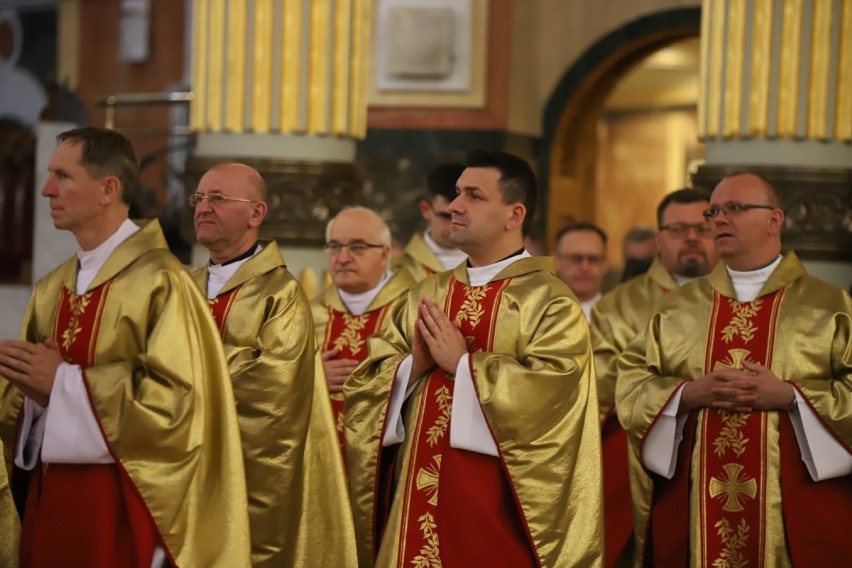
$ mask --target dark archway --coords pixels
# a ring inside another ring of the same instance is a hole
[[[540,199],[546,213],[541,218],[547,225],[548,242],[551,242],[560,224],[573,219],[593,219],[593,190],[595,186],[596,126],[606,100],[620,78],[649,55],[675,41],[700,35],[701,7],[668,10],[641,17],[611,32],[586,50],[570,67],[555,88],[545,107],[543,118],[542,143],[539,158],[542,195]]]

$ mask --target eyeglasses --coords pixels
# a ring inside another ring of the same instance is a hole
[[[190,207],[195,208],[201,201],[206,200],[213,207],[217,206],[226,201],[230,201],[250,203],[257,203],[260,201],[241,198],[232,197],[219,193],[213,193],[206,195],[199,193],[193,193],[188,198],[188,203]]]
[[[331,256],[336,256],[340,254],[343,249],[348,249],[351,254],[357,256],[361,256],[366,253],[367,250],[373,248],[384,248],[386,245],[378,244],[372,244],[359,241],[346,244],[333,241],[323,244],[323,250]]]
[[[715,218],[723,212],[726,216],[730,216],[736,214],[752,209],[764,209],[773,210],[776,208],[769,205],[738,203],[734,202],[721,206],[713,206],[703,211],[703,215],[705,220],[709,221]]]
[[[556,256],[561,259],[565,260],[572,264],[579,265],[585,261],[591,265],[599,265],[605,261],[605,257],[598,255],[565,254],[561,254],[557,253]]]
[[[667,231],[677,237],[684,237],[688,236],[690,230],[694,229],[699,236],[707,236],[711,234],[712,229],[709,223],[671,223],[671,224],[660,226],[660,231]],[[707,213],[705,210],[704,214],[706,218]]]

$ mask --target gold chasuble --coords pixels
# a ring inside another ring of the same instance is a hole
[[[345,476],[339,454],[334,451],[336,439],[325,387],[316,371],[315,339],[308,301],[300,285],[287,269],[275,240],[261,240],[262,250],[244,262],[223,287],[216,298],[208,301],[220,331],[231,376],[239,421],[248,492],[253,567],[357,566],[350,512],[326,504],[347,500]],[[208,270],[204,267],[192,273],[202,290],[207,290]]]
[[[54,337],[65,357],[80,364],[92,407],[112,456],[127,508],[128,519],[153,519],[157,536],[174,566],[183,567],[209,566],[226,567],[250,566],[246,491],[234,400],[221,343],[205,301],[179,261],[169,252],[158,221],[149,221],[115,249],[82,296],[74,294],[78,265],[74,256],[38,282],[29,302],[23,325],[22,338],[35,343]],[[9,450],[13,450],[17,435],[16,425],[23,398],[16,388],[0,378],[0,432]],[[105,466],[45,464],[33,473],[48,482],[55,469],[64,476],[90,470],[109,473]],[[80,542],[68,546],[91,546]]]
[[[629,454],[626,432],[621,428],[615,408],[615,392],[617,373],[617,359],[637,333],[644,329],[653,312],[654,303],[670,290],[677,288],[677,284],[656,256],[647,272],[619,285],[604,296],[592,307],[590,329],[595,362],[597,391],[602,429],[602,442],[604,483],[606,566],[613,566],[625,549],[633,532],[629,463]]]
[[[404,268],[408,270],[417,281],[422,280],[428,276],[437,273],[442,272],[446,270],[439,259],[426,243],[421,233],[415,233],[410,239],[403,252],[394,262],[394,269]]]
[[[788,411],[754,411],[743,414],[704,408],[689,414],[678,451],[677,466],[671,481],[638,467],[633,469],[637,557],[644,565],[691,566],[829,566],[852,553],[846,530],[852,505],[852,478],[848,476],[814,482],[803,463]],[[852,303],[847,293],[808,275],[792,251],[785,256],[753,302],[738,302],[725,266],[721,262],[709,276],[681,287],[660,301],[646,331],[631,344],[619,362],[618,414],[627,431],[637,464],[646,435],[680,384],[718,368],[741,368],[745,359],[769,367],[778,377],[791,383],[837,441],[849,451],[852,443]]]
[[[565,285],[554,276],[552,258],[536,257],[516,260],[485,286],[469,287],[466,265],[428,278],[413,288],[405,300],[394,307],[388,327],[368,341],[369,357],[345,383],[345,422],[351,493],[361,565],[394,566],[601,566],[602,555],[600,436],[591,352],[584,313]],[[470,369],[483,414],[497,447],[498,457],[449,447],[455,378],[438,368],[416,382],[403,408],[404,443],[382,448],[388,405],[398,366],[410,352],[419,303],[424,296],[433,297],[459,327],[470,345]]]
[[[20,537],[20,524],[13,500],[8,481],[8,477],[5,463],[0,463],[0,566],[12,568],[18,565],[18,541]],[[0,442],[0,448],[4,448],[2,442]]]
[[[394,302],[409,290],[416,281],[407,269],[398,269],[372,301],[365,312],[358,316],[351,314],[340,298],[337,287],[330,285],[312,301],[311,306],[317,338],[321,352],[336,348],[340,349],[339,358],[363,361],[367,356],[367,339],[383,327],[388,320],[387,316]],[[344,457],[343,393],[331,393],[330,396],[334,422],[338,436],[341,453]],[[321,366],[319,372],[322,377]]]

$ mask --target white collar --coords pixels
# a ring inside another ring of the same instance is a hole
[[[737,300],[741,302],[750,302],[757,298],[759,292],[770,276],[780,263],[783,257],[780,254],[774,261],[765,267],[750,271],[736,271],[725,265],[730,277],[737,296]]]
[[[394,274],[387,269],[379,281],[376,286],[371,289],[361,293],[348,293],[338,288],[339,296],[349,312],[353,315],[359,316],[363,314],[382,289]]]
[[[593,307],[602,297],[602,293],[598,292],[594,297],[586,301],[579,302],[588,322],[592,321],[591,320],[591,311]]]
[[[208,300],[216,298],[219,294],[224,286],[242,265],[262,250],[262,246],[258,244],[251,256],[240,260],[223,265],[217,264],[209,264],[208,269],[207,296]]]
[[[90,251],[84,251],[78,247],[77,255],[80,266],[77,277],[75,292],[79,295],[85,293],[88,287],[114,250],[129,237],[141,229],[129,219],[125,219],[116,231],[102,243]]]
[[[467,259],[467,254],[456,248],[446,248],[439,245],[432,239],[427,229],[423,234],[423,239],[427,246],[435,255],[441,263],[443,267],[447,270],[454,268],[463,261]]]
[[[478,267],[474,267],[466,266],[470,286],[482,286],[487,284],[499,273],[504,269],[516,261],[525,258],[532,256],[528,251],[524,250],[522,252],[505,259],[486,266]]]

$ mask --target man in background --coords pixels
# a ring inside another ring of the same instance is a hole
[[[351,207],[343,210],[327,224],[325,248],[327,254],[332,282],[311,304],[326,384],[331,400],[335,425],[343,452],[343,384],[352,371],[367,355],[367,338],[381,329],[386,324],[392,304],[416,282],[407,268],[401,267],[394,273],[389,270],[390,231],[383,219],[372,210],[362,207]]]
[[[345,477],[336,447],[336,438],[321,374],[317,372],[314,331],[307,297],[286,266],[275,241],[257,236],[267,212],[265,181],[256,170],[244,164],[230,163],[213,167],[203,175],[195,193],[189,197],[198,242],[210,252],[210,263],[192,273],[208,301],[222,338],[237,404],[248,493],[253,567],[300,566],[355,566],[354,539],[349,511],[325,506],[326,500],[346,500]]]
[[[592,307],[601,297],[603,280],[608,268],[606,252],[607,235],[599,226],[586,222],[578,222],[566,226],[559,230],[556,237],[555,263],[557,276],[568,286],[580,302],[588,322]]]
[[[703,212],[708,207],[708,196],[692,189],[681,189],[666,195],[657,208],[656,254],[648,271],[606,293],[592,309],[591,328],[596,370],[603,448],[606,558],[610,567],[623,555],[621,565],[629,565],[631,560],[629,543],[632,533],[632,522],[627,439],[614,408],[618,357],[631,341],[647,324],[656,301],[665,294],[692,279],[706,275],[716,263],[717,257],[712,238],[710,223],[704,219]]]
[[[406,246],[401,256],[395,261],[394,265],[405,267],[419,281],[431,274],[451,269],[466,259],[464,252],[458,249],[450,239],[451,214],[447,210],[449,203],[456,198],[456,182],[465,168],[463,164],[455,163],[448,163],[437,167],[430,172],[427,179],[428,199],[420,200],[419,209],[422,217],[427,223],[427,229],[422,233],[415,233]]]

